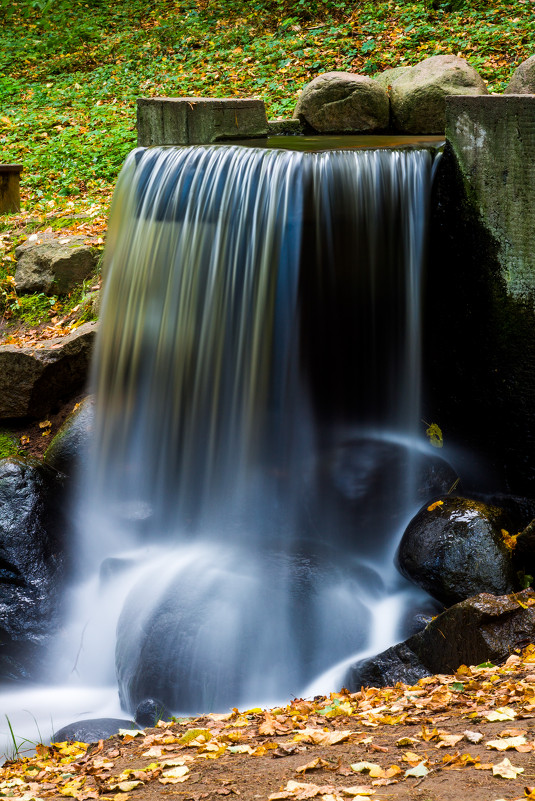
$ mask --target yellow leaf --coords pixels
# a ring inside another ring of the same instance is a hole
[[[502,762],[494,765],[492,771],[494,776],[500,776],[504,778],[512,779],[516,779],[517,775],[524,772],[524,768],[518,768],[512,765],[508,758],[504,758]]]
[[[515,535],[510,535],[507,530],[501,528],[501,534],[504,542],[507,547],[512,550],[516,547],[517,541],[519,534]],[[523,605],[519,602],[521,606]]]
[[[443,435],[441,430],[439,426],[435,423],[431,423],[426,430],[426,435],[428,438],[431,445],[438,448],[443,448]]]
[[[182,766],[178,766],[164,772],[162,776],[157,780],[163,784],[172,784],[181,783],[185,781],[189,778],[189,770],[190,769],[183,765]]]
[[[503,707],[491,712],[485,716],[488,721],[492,722],[496,721],[500,721],[513,720],[516,716],[516,712],[512,709],[508,707]]]
[[[182,735],[178,741],[181,745],[198,745],[209,741],[212,737],[211,730],[195,728],[189,730]]]
[[[525,745],[527,742],[526,737],[522,736],[516,736],[514,737],[505,738],[486,742],[486,747],[489,748],[499,750],[507,750],[515,748],[519,746]]]
[[[304,773],[308,770],[313,770],[325,768],[331,768],[332,766],[330,763],[320,757],[318,757],[310,762],[297,768],[296,771],[298,773]]]
[[[375,763],[365,761],[360,762],[349,765],[354,772],[363,773],[367,773],[370,777],[375,778],[381,778],[385,777],[385,772],[381,766]]]
[[[440,500],[433,503],[429,506],[427,507],[427,511],[431,512],[438,508],[444,504],[444,501]]]
[[[43,421],[38,424],[39,428],[43,429],[51,427],[52,424],[50,420],[47,420]]]
[[[336,731],[332,732],[319,729],[303,729],[296,734],[293,738],[295,742],[305,742],[317,745],[334,745],[334,744],[346,741],[352,735],[352,731]]]

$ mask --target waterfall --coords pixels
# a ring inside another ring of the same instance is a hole
[[[420,597],[393,569],[393,554],[409,515],[426,499],[420,488],[428,454],[420,435],[420,292],[433,155],[427,150],[380,150],[307,153],[228,146],[134,150],[122,171],[114,197],[105,256],[105,295],[93,373],[96,402],[94,450],[82,482],[77,578],[86,594],[73,594],[72,645],[64,651],[81,676],[112,684],[116,671],[122,707],[131,711],[146,697],[156,697],[176,712],[216,711],[233,706],[266,704],[301,694],[320,674],[358,654],[390,645],[406,631],[408,613]]]

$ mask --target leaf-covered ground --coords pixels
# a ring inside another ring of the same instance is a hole
[[[520,654],[512,655],[501,668],[487,664],[476,667],[461,666],[454,676],[438,675],[421,680],[415,687],[368,688],[352,694],[344,692],[310,700],[296,699],[284,707],[268,710],[252,709],[164,723],[140,733],[123,731],[120,735],[92,745],[62,743],[49,746],[39,745],[35,756],[6,763],[0,771],[0,796],[25,800],[67,797],[121,801],[154,801],[166,796],[192,801],[239,795],[242,801],[316,798],[320,801],[339,801],[352,798],[370,798],[374,801],[417,799],[424,801],[462,801],[535,800],[535,645],[530,645]]]

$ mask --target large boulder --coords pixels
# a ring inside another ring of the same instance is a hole
[[[95,412],[94,407],[94,396],[90,395],[80,402],[67,418],[45,452],[44,459],[45,463],[51,467],[69,477],[73,477],[76,473],[78,467],[87,459],[94,427]]]
[[[514,73],[510,81],[504,90],[504,94],[535,94],[535,56],[532,56],[521,63]]]
[[[513,559],[513,551],[502,532],[510,530],[510,525],[502,509],[481,502],[455,496],[445,496],[433,503],[424,506],[411,521],[404,533],[398,551],[398,565],[403,574],[438,600],[447,605],[458,602],[482,592],[487,592],[500,595],[510,592],[517,588],[517,579]]]
[[[86,243],[86,236],[65,236],[60,238],[49,239],[39,242],[27,242],[17,248],[15,254],[17,261],[15,276],[15,287],[18,294],[31,293],[44,293],[48,295],[68,294],[76,285],[81,283],[96,271],[100,252],[91,245]]]
[[[478,95],[487,94],[487,88],[482,78],[464,59],[451,55],[431,57],[419,63],[393,80],[390,91],[390,98],[393,126],[398,132],[420,134],[442,134],[445,130],[445,98],[449,95]]]
[[[358,133],[379,131],[387,128],[389,124],[389,103],[387,93],[377,82],[366,76],[342,72],[329,72],[318,76],[305,86],[300,96],[294,111],[293,117],[305,123],[318,133]]]
[[[401,66],[388,69],[374,76],[373,80],[381,86],[387,93],[393,82],[398,78],[412,69],[408,66]]]
[[[62,481],[57,472],[38,463],[19,459],[0,460],[0,679],[42,679],[41,664],[47,645],[57,626],[61,590],[65,571],[63,541],[65,525],[60,513],[64,502]]]
[[[87,380],[91,355],[96,331],[96,323],[85,323],[66,336],[48,340],[44,347],[5,345],[0,345],[0,419],[39,418],[54,410],[62,402],[68,400],[83,388]]]
[[[529,589],[515,594],[498,597],[484,593],[455,605],[432,620],[425,629],[401,643],[374,657],[361,661],[350,667],[344,679],[344,685],[351,691],[358,691],[362,685],[389,686],[399,681],[414,685],[419,678],[437,673],[454,673],[461,664],[474,665],[489,661],[495,663],[503,661],[515,650],[535,641],[535,592]]]

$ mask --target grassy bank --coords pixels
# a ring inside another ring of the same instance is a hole
[[[392,66],[412,64],[432,55],[452,53],[464,56],[486,80],[490,91],[501,92],[517,65],[535,52],[535,0],[496,1],[482,0],[398,0],[142,0],[19,0],[0,0],[0,162],[22,162],[23,214],[0,217],[0,312],[5,320],[26,322],[12,285],[15,246],[31,233],[61,231],[100,237],[104,232],[112,190],[125,155],[135,146],[135,101],[138,96],[259,96],[265,100],[269,117],[290,116],[301,88],[317,74],[331,70],[345,70],[372,75]],[[64,314],[62,307],[51,313]]]
[[[426,57],[442,53],[462,54],[481,74],[492,91],[501,91],[517,65],[535,51],[535,5],[529,0],[510,2],[469,2],[459,11],[433,10],[428,2],[318,0],[289,2],[281,0],[162,0],[158,2],[85,0],[0,0],[0,160],[24,163],[23,185],[25,210],[41,212],[63,209],[69,213],[106,201],[125,156],[135,144],[135,99],[141,95],[261,96],[266,102],[270,116],[290,116],[300,89],[318,73],[334,69],[372,74],[392,66],[415,63]]]

